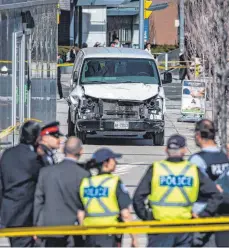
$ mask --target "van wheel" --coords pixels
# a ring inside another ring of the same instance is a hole
[[[85,132],[82,132],[77,129],[77,127],[75,127],[75,133],[77,137],[81,140],[83,144],[86,144],[87,141],[86,134]]]
[[[71,116],[70,109],[69,107],[68,114],[68,121],[67,119],[68,125],[68,137],[73,136],[75,136],[75,130],[74,132],[75,126],[74,124],[71,120]]]
[[[149,132],[148,132],[144,134],[143,137],[145,139],[150,139],[150,141],[153,137],[153,133]]]
[[[153,141],[155,146],[163,146],[164,144],[164,131],[163,131],[159,133],[154,133],[153,137]]]

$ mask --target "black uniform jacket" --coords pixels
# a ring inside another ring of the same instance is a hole
[[[0,161],[0,191],[1,213],[1,219],[2,225],[7,227],[20,226],[33,226],[33,206],[35,189],[38,178],[40,167],[41,169],[42,165],[37,159],[37,155],[32,146],[24,144],[20,144],[15,147],[6,150],[3,154]]]
[[[200,185],[198,198],[202,198],[201,199],[205,198],[207,201],[208,205],[200,215],[200,217],[202,217],[213,216],[217,211],[219,206],[222,202],[223,200],[222,196],[217,189],[215,184],[198,169],[198,172]],[[143,220],[152,220],[153,218],[152,213],[148,210],[147,210],[144,202],[147,197],[151,194],[151,184],[153,172],[153,164],[148,170],[145,175],[142,179],[138,187],[135,192],[133,200],[133,206],[136,213],[139,218]],[[171,159],[167,159],[167,161],[174,162],[178,162],[183,160],[179,158],[169,158]]]
[[[73,225],[77,220],[77,202],[77,194],[80,183],[83,178],[90,176],[89,172],[80,167],[75,160],[66,158],[61,162],[54,166],[49,166],[41,169],[36,189],[34,203],[34,225],[41,226],[46,226],[50,225],[54,226],[63,225]]]

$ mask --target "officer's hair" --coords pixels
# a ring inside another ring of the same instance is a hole
[[[23,124],[23,125],[20,129],[19,139],[21,144],[35,145],[36,142],[39,136],[41,130],[40,125],[36,122],[32,121],[28,121]]]
[[[167,149],[167,152],[169,156],[174,157],[172,156],[180,157],[184,156],[184,155],[181,149]]]
[[[92,159],[90,160],[86,163],[86,169],[88,170],[92,169],[97,168],[100,170],[102,169],[102,166],[104,162],[108,162],[109,160],[108,158],[106,161],[99,163],[97,163],[95,159]]]
[[[214,140],[215,138],[216,130],[213,122],[207,119],[204,119],[200,120],[200,121],[196,123],[195,132],[199,132],[201,137],[201,138],[205,139]]]

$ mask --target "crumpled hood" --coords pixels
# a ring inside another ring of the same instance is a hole
[[[125,100],[130,100],[143,101],[152,97],[158,94],[158,85],[152,85],[140,83],[125,83],[123,84],[102,84],[84,85],[85,95],[90,96],[96,98],[104,99]],[[163,88],[161,88],[160,93],[161,97],[165,98],[164,97],[164,93]]]

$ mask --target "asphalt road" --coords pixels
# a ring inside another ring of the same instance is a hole
[[[131,195],[132,195],[139,181],[149,166],[155,161],[164,159],[166,156],[164,151],[166,147],[153,146],[152,140],[145,140],[141,137],[133,138],[120,137],[110,138],[105,138],[97,136],[89,137],[88,144],[84,146],[85,152],[80,160],[84,161],[90,158],[94,151],[101,147],[108,147],[116,152],[124,154],[120,160],[116,170],[116,172],[121,178],[127,187]],[[175,108],[170,108],[174,101],[169,101],[169,108],[166,114],[166,122],[165,135],[167,140],[170,135],[177,133],[184,135],[187,139],[188,145],[188,152],[187,156],[196,151],[197,149],[194,142],[193,135],[193,131],[194,125],[189,123],[178,123],[176,119],[180,117],[180,106],[177,107],[177,102],[174,102]],[[57,120],[59,120],[61,124],[61,131],[67,135],[67,113],[68,107],[66,101],[63,99],[57,101]],[[140,242],[140,246],[145,246],[146,242],[146,239],[144,235],[140,235],[139,238]],[[128,236],[124,240],[124,246],[130,246],[130,240]],[[68,92],[67,84],[64,82],[63,88],[65,97]],[[7,245],[7,239],[1,239],[0,246],[4,246]],[[61,159],[61,155],[58,157]]]

